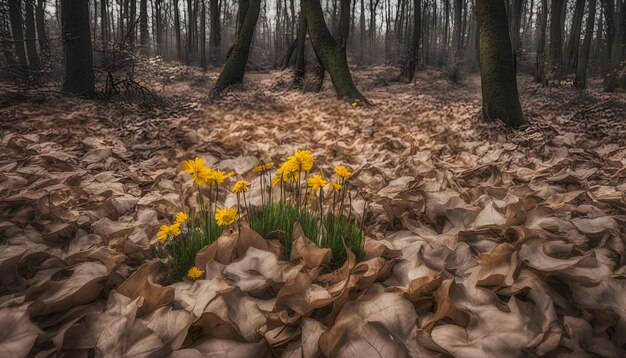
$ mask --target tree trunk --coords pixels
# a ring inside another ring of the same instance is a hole
[[[35,23],[34,14],[34,10],[32,2],[26,0],[25,5],[26,44],[27,53],[29,65],[29,69],[32,71],[39,71],[40,67],[39,60],[37,52]]]
[[[10,21],[14,44],[16,56],[20,65],[21,70],[28,70],[28,65],[24,41],[24,36],[22,28],[21,0],[8,0]]]
[[[348,100],[353,103],[355,102],[364,104],[368,103],[364,96],[359,92],[353,82],[347,62],[345,46],[340,46],[331,35],[328,29],[323,16],[320,0],[302,0],[302,5],[307,19],[309,34],[316,54],[321,61],[324,67],[329,73],[336,91],[338,98]]]
[[[174,0],[173,2],[174,10],[173,8],[174,14],[174,28],[176,39],[176,44],[177,56],[178,60],[182,60],[183,58],[182,48],[181,31],[180,21],[179,6],[179,0]]]
[[[523,0],[513,0],[510,13],[511,13],[511,17],[510,21],[511,25],[509,31],[510,31],[510,35],[515,68],[517,68],[517,59],[519,52],[521,48],[520,31],[521,18],[522,14],[522,10]]]
[[[201,67],[205,70],[207,69],[206,48],[206,0],[202,0],[201,7],[201,14],[200,19],[201,17],[200,30],[200,53]]]
[[[148,21],[147,4],[147,0],[140,0],[140,42],[143,49],[145,51],[147,50],[148,40]]]
[[[413,79],[416,67],[417,57],[419,45],[421,29],[421,7],[420,0],[413,0],[414,7],[413,28],[413,32],[411,41],[409,45],[406,64],[405,64],[399,77],[399,81],[409,83],[413,81]]]
[[[256,25],[260,11],[260,0],[250,0],[248,8],[245,11],[245,17],[242,22],[242,25],[238,33],[229,55],[223,68],[212,91],[212,97],[218,96],[224,89],[233,84],[242,82],[248,58],[250,46],[253,38]]]
[[[586,71],[589,58],[592,39],[593,38],[595,14],[596,8],[596,0],[589,0],[589,7],[584,39],[582,47],[578,55],[578,60],[575,80],[574,81],[574,86],[578,88],[584,88],[586,85]]]
[[[572,72],[576,67],[581,34],[582,18],[583,20],[585,0],[577,0],[573,16],[570,36],[567,44],[565,56],[565,65],[563,68],[563,76],[565,76]]]
[[[89,12],[89,7],[88,2],[81,0],[61,0],[62,30],[65,58],[65,73],[63,87],[63,91],[79,95],[91,95],[94,91],[94,79],[91,38],[90,35]]]
[[[365,33],[366,29],[365,24],[365,13],[364,0],[360,0],[360,39],[359,43],[360,55],[360,64],[364,64],[366,62],[365,55],[365,46],[366,48],[365,41]]]
[[[477,17],[480,34],[480,55],[481,83],[483,103],[483,116],[489,121],[499,119],[510,127],[517,127],[524,123],[524,119],[519,100],[511,44],[508,29],[508,25],[504,0],[477,0]]]
[[[221,45],[220,22],[220,16],[218,0],[209,0],[210,24],[209,47],[211,55],[210,58],[211,63],[216,64],[221,58]]]
[[[536,69],[534,78],[536,82],[543,83],[545,79],[545,53],[546,31],[548,15],[548,0],[541,0],[542,8],[541,13],[538,19],[538,26],[537,30],[538,36],[536,56]]]
[[[40,52],[47,55],[49,51],[48,46],[48,42],[45,27],[44,14],[45,4],[45,0],[38,0],[36,11],[37,34],[40,48]]]
[[[305,53],[306,39],[307,23],[306,18],[302,9],[302,3],[299,18],[299,24],[297,38],[297,43],[295,60],[294,83],[297,87],[298,86],[302,85],[305,74]]]
[[[547,82],[561,79],[562,53],[562,18],[563,0],[552,0],[551,7],[550,41],[549,42],[548,55],[545,80]]]
[[[6,65],[11,66],[15,65],[15,60],[13,52],[11,47],[11,43],[10,39],[11,35],[9,31],[9,24],[8,26],[9,21],[6,16],[8,14],[4,11],[0,11],[0,40],[0,46],[2,47],[2,51],[4,56]]]

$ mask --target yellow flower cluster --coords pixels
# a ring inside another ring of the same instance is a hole
[[[187,275],[190,279],[195,280],[201,277],[204,272],[204,271],[195,266],[192,266],[189,270]]]
[[[232,192],[235,193],[247,192],[249,189],[249,182],[241,180],[242,181],[237,181],[233,187]]]
[[[204,159],[197,157],[195,159],[183,161],[181,165],[181,169],[186,172],[192,174],[192,181],[201,187],[208,185],[212,186],[216,184],[221,185],[225,180],[234,175],[232,171],[227,173],[222,171],[214,170],[205,166]]]
[[[237,221],[239,217],[235,208],[227,208],[225,209],[217,209],[215,215],[215,219],[218,225],[223,226],[230,225],[236,221]]]
[[[298,150],[291,156],[289,156],[287,161],[283,162],[277,171],[276,170],[277,177],[272,180],[272,185],[275,185],[281,182],[294,182],[298,181],[301,172],[309,172],[314,165],[315,159],[309,150]]]

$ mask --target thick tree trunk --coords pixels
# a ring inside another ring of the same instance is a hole
[[[550,36],[545,81],[561,80],[562,67],[562,18],[563,0],[552,0],[551,6]]]
[[[250,0],[248,8],[245,11],[246,14],[229,55],[223,68],[212,91],[212,96],[216,98],[224,89],[233,84],[242,82],[248,58],[251,43],[253,38],[256,25],[260,11],[260,0]]]
[[[44,15],[45,5],[45,0],[38,0],[37,4],[36,13],[37,36],[39,41],[40,51],[43,54],[47,54],[49,51],[48,46],[48,42],[45,27]]]
[[[22,70],[28,70],[28,64],[25,47],[23,29],[22,30],[21,0],[8,0],[10,21],[14,44],[16,56]]]
[[[540,16],[538,18],[538,24],[537,33],[538,39],[537,43],[536,60],[536,69],[534,78],[536,82],[543,83],[545,79],[545,53],[546,31],[548,15],[548,0],[541,0],[542,8]]]
[[[80,95],[91,95],[94,91],[94,79],[91,38],[90,36],[89,13],[89,7],[87,2],[83,0],[61,0],[62,31],[65,59],[65,73],[63,87],[63,91]]]
[[[481,83],[483,103],[483,116],[488,120],[501,119],[507,126],[517,127],[524,123],[524,119],[519,100],[511,44],[508,29],[508,25],[504,0],[477,0],[477,17],[480,34],[480,55]]]
[[[420,39],[421,27],[421,7],[420,0],[413,0],[414,7],[413,28],[413,32],[411,41],[409,45],[406,64],[405,64],[399,77],[399,81],[409,83],[413,81],[413,79],[416,67],[419,44]]]
[[[39,60],[37,52],[35,23],[34,14],[34,10],[32,2],[26,0],[25,5],[26,44],[29,66],[30,71],[39,71],[40,67]]]
[[[364,96],[357,89],[352,79],[348,65],[346,55],[346,48],[338,44],[329,32],[323,16],[320,0],[302,0],[302,4],[307,20],[309,33],[315,52],[325,68],[329,73],[336,91],[338,99],[346,99],[352,102],[368,103]]]
[[[510,35],[515,68],[517,68],[517,59],[519,52],[521,48],[520,31],[523,1],[521,0],[513,0],[510,13],[511,17],[510,22],[511,25],[509,31],[510,31]]]
[[[574,86],[578,88],[584,88],[586,85],[586,76],[587,66],[590,54],[591,43],[593,38],[595,14],[596,8],[596,0],[589,0],[589,7],[584,39],[582,47],[578,55],[578,60],[575,80],[574,81]]]

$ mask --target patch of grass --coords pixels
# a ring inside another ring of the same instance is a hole
[[[265,238],[273,231],[279,231],[283,233],[284,237],[284,256],[288,259],[290,254],[293,238],[293,227],[296,222],[300,222],[304,233],[310,240],[316,240],[319,233],[317,221],[317,217],[308,211],[298,210],[293,204],[279,203],[272,203],[264,207],[261,211],[252,213],[249,217],[250,228],[255,231]]]
[[[354,222],[343,216],[328,215],[324,217],[325,234],[323,234],[320,246],[324,248],[330,248],[332,252],[331,263],[331,267],[340,267],[347,259],[346,245],[353,253],[359,261],[363,256],[364,234],[360,227]]]
[[[186,276],[189,269],[195,265],[195,259],[197,252],[207,245],[214,243],[222,233],[222,229],[217,224],[213,216],[209,214],[206,210],[202,210],[195,215],[195,220],[189,221],[181,226],[181,234],[169,242],[166,248],[171,260],[170,267],[170,278],[176,281],[180,281]]]
[[[307,210],[299,210],[292,204],[274,203],[265,207],[260,211],[251,214],[249,220],[251,228],[265,238],[273,231],[281,231],[284,236],[284,257],[288,260],[291,251],[293,238],[293,227],[296,222],[300,222],[304,233],[308,239],[316,243],[320,234],[318,216]],[[318,246],[331,249],[332,253],[330,267],[335,268],[340,267],[347,260],[347,253],[344,244],[354,253],[357,259],[361,259],[363,254],[364,234],[357,224],[343,217],[327,214],[324,218],[324,229],[321,235],[321,240]]]

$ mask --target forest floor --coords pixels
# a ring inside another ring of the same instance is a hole
[[[248,72],[244,82],[213,102],[207,95],[218,74],[153,63],[140,69],[135,77],[159,95],[155,103],[139,104],[140,100],[70,98],[52,91],[26,91],[0,83],[0,234],[3,244],[0,256],[0,326],[15,328],[0,335],[0,356],[53,355],[59,351],[76,354],[91,350],[111,356],[154,354],[187,357],[228,354],[241,357],[339,355],[504,357],[551,354],[621,357],[626,349],[626,94],[601,92],[597,80],[584,92],[564,86],[542,88],[525,75],[518,78],[522,105],[529,124],[517,132],[481,120],[480,77],[468,74],[458,85],[450,82],[445,74],[433,69],[419,72],[413,84],[393,83],[393,70],[385,66],[355,70],[355,81],[373,107],[353,107],[337,100],[328,80],[320,93],[306,93],[290,88],[286,71]],[[167,284],[162,281],[166,267],[155,256],[157,228],[191,201],[189,180],[176,169],[182,160],[201,156],[210,164],[257,183],[251,169],[261,160],[280,163],[296,149],[310,149],[316,157],[316,167],[329,177],[335,164],[345,164],[356,172],[352,181],[361,193],[353,199],[353,211],[360,216],[368,198],[366,258],[330,273],[298,262],[280,262],[268,251],[248,246],[231,262],[211,263],[205,280]]]

